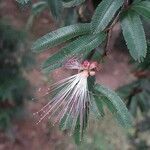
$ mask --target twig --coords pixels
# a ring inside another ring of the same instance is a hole
[[[103,53],[103,57],[107,56],[110,52],[111,50],[110,45],[111,41],[110,43],[111,40],[113,27],[115,26],[119,19],[120,15],[123,10],[128,8],[130,1],[131,0],[124,0],[124,5],[117,15],[114,20],[110,26],[110,27],[105,30],[106,31],[108,32],[106,45],[104,55]]]
[[[129,0],[124,0],[124,7],[127,8],[128,8],[129,2]]]
[[[140,70],[141,71],[135,71],[137,72],[133,73],[135,77],[139,78],[143,78],[148,77],[150,76],[150,71],[146,70],[148,71],[144,71]]]
[[[102,59],[104,59],[104,57],[108,56],[109,52],[110,54],[111,49],[110,45],[112,36],[112,31],[114,26],[115,26],[119,19],[120,15],[123,10],[128,8],[130,1],[131,0],[124,0],[124,5],[118,13],[114,20],[110,26],[103,31],[106,31],[108,33],[107,36],[107,40],[104,53],[103,52]],[[91,59],[94,54],[96,50],[95,49],[89,54],[89,58]]]
[[[119,19],[121,11],[117,14],[117,15],[114,20],[110,26],[110,27],[105,30],[106,31],[108,32],[106,46],[105,47],[105,51],[103,55],[103,57],[107,56],[110,52],[111,50],[110,46],[112,34],[113,27],[115,26]]]

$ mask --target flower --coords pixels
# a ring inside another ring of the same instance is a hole
[[[60,123],[63,119],[64,121],[64,129],[67,125],[69,121],[71,125],[70,129],[72,134],[75,129],[77,122],[78,121],[79,121],[80,129],[80,133],[82,134],[84,126],[85,126],[86,116],[89,110],[88,110],[87,106],[91,103],[90,100],[90,96],[88,88],[87,79],[89,76],[93,76],[95,75],[95,71],[98,70],[98,66],[97,62],[91,62],[87,61],[87,60],[82,63],[81,63],[76,59],[71,58],[64,66],[65,68],[70,69],[77,69],[78,73],[74,75],[60,81],[50,86],[46,95],[50,94],[52,92],[56,92],[57,94],[53,97],[51,101],[46,104],[42,109],[35,113],[36,114],[40,115],[40,120],[36,123],[39,123],[46,117],[50,118],[48,119],[54,118],[54,123]]]

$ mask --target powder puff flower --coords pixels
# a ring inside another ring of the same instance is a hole
[[[50,86],[46,95],[48,95],[52,92],[56,92],[57,94],[53,97],[51,101],[46,104],[42,109],[35,113],[39,115],[40,117],[39,121],[37,123],[41,122],[44,118],[49,118],[49,119],[53,118],[55,125],[55,123],[59,123],[63,120],[64,124],[64,128],[67,124],[69,121],[71,125],[70,130],[72,134],[74,131],[78,120],[79,122],[80,127],[80,131],[81,135],[83,133],[83,129],[85,125],[86,118],[89,110],[87,107],[91,104],[89,91],[88,89],[87,78],[90,76],[94,76],[96,71],[98,70],[98,66],[97,62],[91,62],[87,61],[87,60],[82,63],[81,63],[76,59],[71,59],[65,64],[65,68],[70,69],[74,69],[78,70],[78,73],[74,75],[60,81]]]

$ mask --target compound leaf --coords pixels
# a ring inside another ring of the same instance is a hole
[[[140,17],[136,13],[132,11],[127,11],[129,12],[124,13],[121,20],[121,24],[123,32],[123,35],[127,44],[127,46],[131,55],[135,60],[142,61],[143,59],[146,55],[147,51],[147,47],[145,35],[144,31]]]
[[[104,30],[107,26],[111,20],[112,20],[118,9],[122,6],[124,1],[122,0],[103,0],[98,6],[96,10],[92,19],[92,30],[94,30],[96,32],[100,32]]]
[[[38,40],[34,42],[32,46],[32,50],[35,52],[39,52],[43,51],[47,48],[50,48],[62,43],[75,37],[81,35],[85,34],[90,32],[90,24],[87,23],[83,24],[79,23],[81,24],[77,24],[64,27],[61,28],[51,32],[38,39]]]
[[[60,17],[62,14],[62,7],[63,9],[62,4],[62,0],[47,0],[48,7],[49,7],[52,14],[56,19],[60,18]]]
[[[73,7],[79,5],[85,1],[86,0],[63,0],[63,6],[66,7]]]
[[[142,1],[138,3],[136,3],[130,8],[132,9],[137,13],[140,15],[141,15],[149,19],[150,19],[150,1]]]
[[[106,100],[104,101],[110,110],[111,107],[111,110],[109,111],[113,112],[113,113],[120,124],[125,127],[129,127],[130,126],[132,121],[131,122],[132,118],[128,110],[123,102],[119,96],[113,91],[101,85],[96,84],[95,88],[97,91],[98,92],[102,95],[103,95],[108,99],[104,99]]]
[[[16,0],[17,2],[23,4],[27,4],[30,0]]]
[[[32,13],[33,15],[37,15],[43,11],[47,6],[47,5],[46,1],[39,1],[41,2],[34,3],[32,6]]]
[[[78,56],[81,52],[85,51],[83,52],[89,52],[93,49],[99,45],[103,42],[105,38],[105,34],[103,33],[95,35],[85,35],[78,38],[74,41],[69,44],[65,47],[60,50],[60,51],[49,58],[44,62],[43,66],[43,70],[44,72],[48,72],[52,71],[52,70],[57,68],[60,67],[65,60],[66,59],[74,55],[74,54],[78,54]]]

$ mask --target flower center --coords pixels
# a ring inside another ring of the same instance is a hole
[[[94,76],[95,75],[97,70],[98,70],[98,63],[96,61],[90,62],[86,60],[82,63],[83,69],[82,71],[85,72],[83,74],[88,77],[89,76]]]

